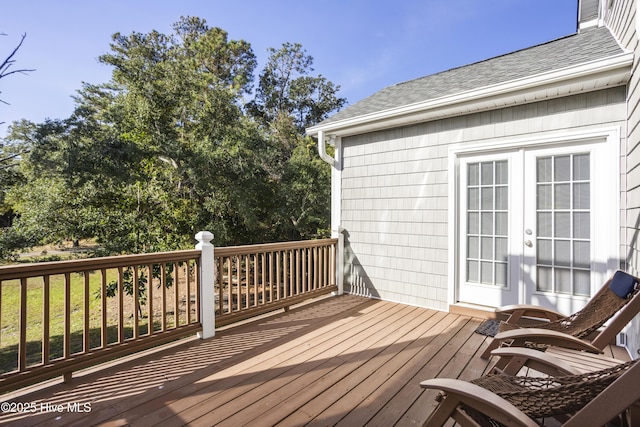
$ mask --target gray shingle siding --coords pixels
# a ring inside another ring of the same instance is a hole
[[[592,20],[597,19],[599,14],[598,12],[599,4],[599,0],[580,0],[580,7],[579,18],[580,22],[586,22]]]
[[[326,124],[439,98],[516,80],[612,56],[624,52],[606,27],[595,27],[571,36],[476,63],[390,86],[344,109],[321,123]]]
[[[343,139],[343,170],[341,178],[342,197],[341,224],[346,231],[345,292],[448,311],[447,298],[450,277],[448,273],[449,187],[451,176],[448,160],[450,146],[462,140],[466,143],[509,140],[534,133],[541,137],[561,132],[592,129],[604,126],[624,126],[626,90],[623,86],[609,89],[424,123],[415,125],[363,134]]]

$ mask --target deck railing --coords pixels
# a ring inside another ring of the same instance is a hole
[[[219,248],[215,248],[216,282],[215,291],[216,325],[220,326],[228,324],[279,308],[285,308],[307,299],[336,291],[336,245],[339,239],[325,239],[320,240],[289,242],[259,245]]]
[[[0,267],[0,393],[15,389],[60,375],[69,382],[73,371],[159,345],[196,332],[204,338],[214,335],[216,326],[224,325],[280,308],[285,308],[309,298],[336,291],[336,255],[338,239],[215,248],[208,241],[214,236],[205,232],[197,235],[200,243],[194,250],[18,265]]]
[[[72,371],[160,344],[197,331],[201,328],[198,298],[198,266],[200,250],[111,257],[0,267],[0,392],[59,375],[69,381]]]

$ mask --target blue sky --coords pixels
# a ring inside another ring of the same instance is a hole
[[[340,95],[352,104],[389,85],[475,62],[559,38],[576,32],[577,0],[376,0],[225,0],[15,0],[3,2],[0,17],[0,46],[0,59],[4,60],[26,32],[27,37],[16,57],[14,68],[35,68],[29,75],[15,75],[0,79],[0,99],[10,104],[0,104],[0,136],[4,136],[8,123],[24,118],[38,123],[47,118],[67,118],[74,109],[72,97],[84,82],[99,84],[109,80],[111,69],[98,63],[97,57],[108,51],[112,33],[148,32],[154,29],[167,34],[172,32],[171,25],[184,15],[203,17],[210,27],[219,27],[228,32],[230,39],[243,39],[250,43],[258,59],[257,76],[265,63],[269,46],[277,48],[286,42],[300,43],[314,59],[315,74],[320,74],[341,87]]]

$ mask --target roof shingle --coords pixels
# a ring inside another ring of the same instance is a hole
[[[321,124],[328,124],[369,114],[465,92],[507,82],[602,59],[619,54],[623,52],[607,27],[595,27],[563,38],[468,65],[389,86],[348,107],[325,120]]]

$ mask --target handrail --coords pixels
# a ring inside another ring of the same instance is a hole
[[[97,270],[103,268],[116,268],[122,265],[130,265],[167,262],[176,261],[183,261],[188,259],[192,259],[200,255],[200,251],[196,250],[182,250],[184,251],[163,252],[144,254],[125,255],[62,261],[56,261],[37,263],[0,266],[0,281],[28,277],[59,274]]]

